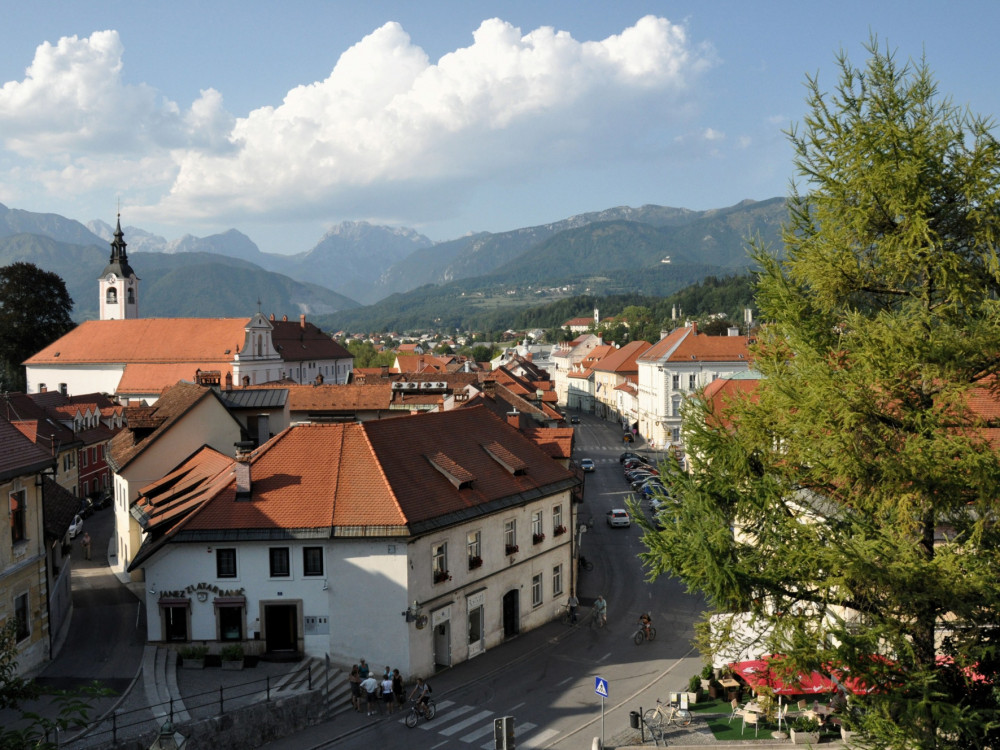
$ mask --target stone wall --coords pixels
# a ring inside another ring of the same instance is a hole
[[[243,707],[221,715],[176,726],[176,730],[187,739],[183,750],[242,750],[284,737],[328,718],[321,691],[315,690],[309,692]],[[102,750],[147,750],[157,738],[157,732],[150,732],[138,738],[112,743],[85,746]],[[81,746],[74,743],[73,747]]]

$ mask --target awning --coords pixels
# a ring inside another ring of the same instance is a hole
[[[231,596],[229,597],[216,597],[213,601],[215,608],[226,607],[245,607],[246,603],[246,596]]]
[[[191,601],[190,599],[183,597],[161,597],[158,601],[158,605],[161,607],[190,607]]]

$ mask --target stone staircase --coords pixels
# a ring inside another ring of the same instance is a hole
[[[309,658],[302,661],[299,667],[281,680],[276,689],[278,695],[289,695],[318,689],[322,695],[322,715],[329,716],[351,708],[350,689],[347,679],[347,672],[324,659],[316,658]]]
[[[143,683],[148,705],[160,725],[173,714],[172,720],[175,725],[189,721],[191,717],[186,709],[177,684],[177,654],[173,649],[158,647],[154,645],[145,645],[142,667]]]

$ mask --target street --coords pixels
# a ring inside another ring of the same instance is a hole
[[[607,679],[609,695],[605,700],[604,734],[608,740],[628,728],[629,711],[654,706],[656,698],[666,699],[668,691],[686,689],[690,677],[701,669],[702,661],[692,646],[693,624],[703,609],[703,601],[686,593],[679,581],[662,579],[649,583],[637,557],[642,548],[639,527],[610,528],[604,519],[608,509],[622,507],[628,490],[617,458],[623,450],[620,426],[583,414],[576,428],[575,459],[593,458],[597,470],[586,475],[585,500],[579,507],[581,523],[594,516],[593,529],[582,535],[582,554],[595,564],[593,570],[580,573],[578,592],[584,616],[599,593],[608,601],[608,624],[603,630],[592,627],[588,616],[574,629],[556,621],[431,678],[438,709],[437,717],[410,730],[402,724],[402,711],[389,718],[366,719],[364,726],[348,731],[348,722],[335,719],[325,726],[326,735],[313,731],[269,744],[269,748],[335,747],[347,750],[407,746],[446,750],[493,749],[493,719],[506,715],[514,716],[518,750],[549,748],[591,748],[592,738],[602,734],[601,699],[595,692],[595,676]],[[656,640],[637,646],[632,639],[642,611],[651,612],[657,633]],[[361,717],[351,715],[350,727],[357,727]]]

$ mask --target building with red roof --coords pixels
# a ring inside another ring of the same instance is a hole
[[[317,656],[329,654],[335,663],[348,665],[378,642],[381,658],[410,675],[431,675],[438,668],[466,660],[512,636],[548,622],[571,592],[573,512],[570,493],[580,481],[534,441],[482,407],[362,423],[295,424],[252,452],[239,453],[235,460],[209,447],[199,449],[142,489],[131,513],[142,528],[144,538],[130,569],[145,571],[150,642],[208,641],[215,648],[227,642],[241,642],[250,652],[289,652]]]
[[[684,400],[716,380],[749,371],[750,363],[747,337],[739,335],[711,336],[699,332],[695,323],[672,331],[638,357],[638,430],[652,444],[659,447],[683,445],[681,410]]]

